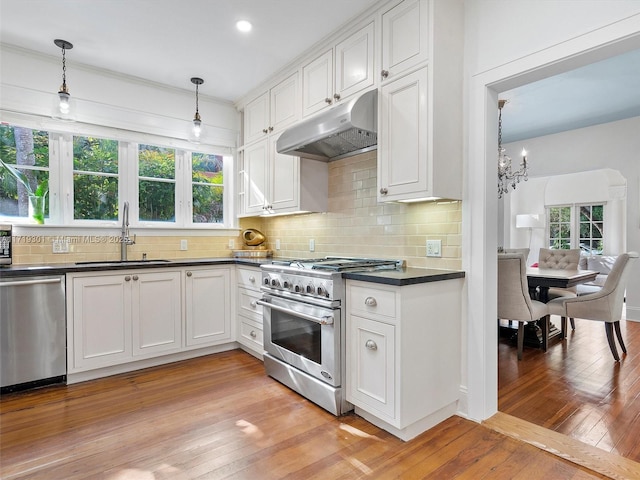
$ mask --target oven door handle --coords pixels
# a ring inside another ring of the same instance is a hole
[[[270,308],[277,311],[290,314],[321,325],[332,325],[334,322],[334,316],[323,316],[319,318],[314,316],[309,315],[290,309],[283,307],[278,306],[268,302],[258,299],[256,303],[265,307]]]

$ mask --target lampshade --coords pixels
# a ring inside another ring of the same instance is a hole
[[[539,214],[516,214],[516,228],[544,228],[544,222]]]

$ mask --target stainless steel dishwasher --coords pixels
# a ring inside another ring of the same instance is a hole
[[[65,279],[64,275],[48,276],[11,276],[0,271],[0,361],[0,383],[1,393],[5,393],[55,383],[65,382],[66,378],[66,329],[65,306]]]

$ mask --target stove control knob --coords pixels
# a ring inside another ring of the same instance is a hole
[[[300,284],[296,284],[294,288],[294,291],[297,293],[302,293],[303,291],[303,289],[301,285]]]
[[[284,280],[283,285],[283,286],[285,289],[289,289],[291,286],[290,282],[288,280]]]
[[[306,288],[306,293],[311,294],[313,294],[315,291],[313,284],[308,284]]]
[[[263,283],[264,281],[264,284],[268,286],[270,283],[269,278],[264,278]]]
[[[320,296],[324,297],[328,297],[328,293],[325,287],[326,286],[321,285],[317,287],[317,294]]]
[[[271,279],[271,286],[274,287],[280,287],[280,283],[279,279],[275,278],[277,279]]]

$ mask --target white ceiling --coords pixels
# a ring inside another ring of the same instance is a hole
[[[377,4],[379,0],[37,0],[0,0],[0,42],[60,57],[62,51],[52,42],[58,38],[73,43],[73,49],[67,52],[70,79],[74,61],[188,90],[194,90],[189,78],[196,76],[205,79],[200,89],[201,94],[232,101],[236,101],[313,45],[359,14]],[[252,21],[253,30],[247,35],[237,31],[234,24],[241,19]]]
[[[200,88],[200,94],[231,101],[239,99],[309,48],[360,14],[377,6],[381,0],[15,0],[0,0],[0,41],[60,58],[61,50],[52,41],[58,37],[73,43],[75,47],[67,53],[70,79],[73,63],[81,63],[192,91],[191,76],[201,76],[205,82]],[[640,115],[640,51],[635,51],[499,94],[510,101],[503,110],[503,139],[505,143]],[[235,22],[241,19],[252,21],[254,28],[248,35],[235,30]]]

